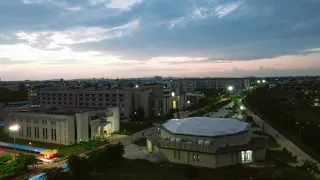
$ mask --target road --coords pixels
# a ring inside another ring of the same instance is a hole
[[[304,162],[302,161],[308,160],[313,162],[317,162],[316,161],[294,144],[272,127],[255,114],[250,110],[246,107],[247,114],[253,117],[254,121],[261,127],[263,126],[265,131],[275,139],[281,146],[286,148],[289,151],[295,156],[297,156],[297,158],[298,162],[302,164]],[[320,170],[320,166],[318,162],[317,164]]]

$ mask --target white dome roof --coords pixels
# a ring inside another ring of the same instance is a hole
[[[191,135],[204,136],[220,136],[232,134],[235,134],[246,130],[249,124],[238,120],[225,118],[221,118],[199,117],[190,117],[188,118],[176,119],[172,119],[167,122],[163,125],[164,128],[172,133],[177,134]]]

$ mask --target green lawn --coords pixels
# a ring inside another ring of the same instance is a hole
[[[153,126],[152,123],[136,122],[131,122],[129,123],[120,123],[120,127],[119,134],[122,134],[131,135],[135,133],[139,132],[145,129],[147,129]]]
[[[111,168],[104,173],[106,174],[92,174],[89,179],[102,180],[108,179],[127,180],[133,180],[137,179],[142,180],[186,180],[190,179],[205,180],[211,180],[215,179],[220,180],[249,180],[247,179],[256,180],[269,180],[273,179],[282,180],[315,180],[312,175],[293,167],[274,167],[256,168],[245,166],[235,166],[223,168],[219,168],[214,170],[205,168],[192,168],[180,165],[164,163],[152,163],[147,161],[141,160],[128,160],[126,159],[121,167],[117,167]]]

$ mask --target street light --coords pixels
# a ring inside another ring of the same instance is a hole
[[[240,110],[245,110],[245,108],[242,104],[240,107]]]
[[[171,94],[173,98],[175,96],[175,92],[173,92]]]
[[[14,154],[14,159],[16,159],[16,132],[19,130],[20,126],[18,125],[13,125],[9,127],[9,130],[13,132],[14,136],[14,145],[15,149]]]
[[[258,81],[256,82],[260,84],[261,81],[260,80],[256,80]]]
[[[228,91],[233,91],[234,87],[233,89],[233,86],[228,86],[227,90],[228,88]]]
[[[262,80],[262,83],[266,83],[266,80]]]
[[[190,104],[190,101],[187,101],[187,104]]]

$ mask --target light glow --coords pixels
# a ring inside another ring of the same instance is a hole
[[[18,125],[13,125],[9,127],[9,130],[12,131],[16,131],[21,127]]]
[[[228,91],[233,91],[234,87],[233,89],[233,86],[228,86],[227,90],[228,88]]]

